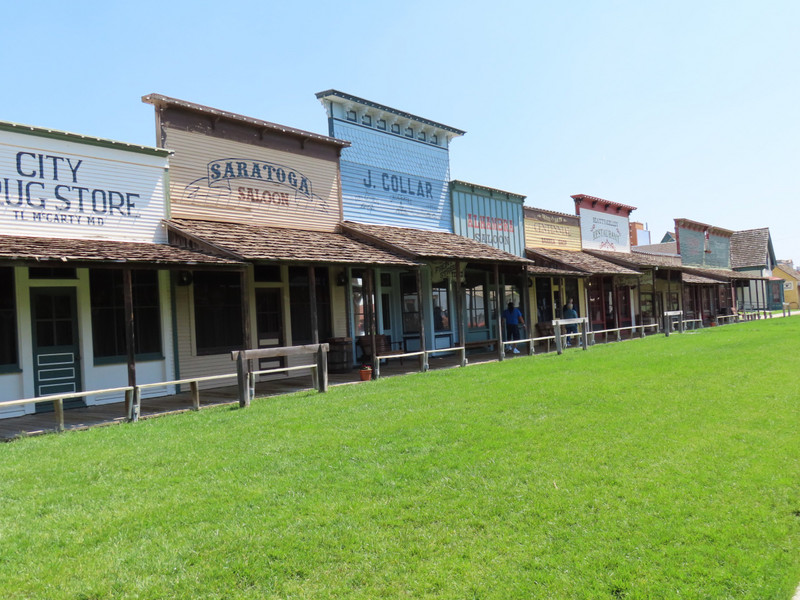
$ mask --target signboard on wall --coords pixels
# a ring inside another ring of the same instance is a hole
[[[628,218],[620,215],[586,209],[582,209],[580,213],[581,241],[583,249],[590,249],[626,253],[630,253],[629,226]]]
[[[165,146],[174,151],[171,163],[170,180],[171,216],[312,230],[333,231],[339,222],[341,214],[338,192],[338,165],[336,161],[307,156],[181,130],[168,128]]]
[[[518,256],[524,256],[525,243],[522,214],[524,197],[458,182],[453,182],[451,192],[453,211],[453,229],[454,233]]]
[[[527,247],[536,248],[547,248],[569,250],[581,250],[581,244],[580,220],[577,216],[565,215],[552,212],[525,208],[525,242]]]
[[[0,131],[0,228],[4,233],[26,236],[81,239],[109,239],[120,241],[166,242],[166,235],[161,222],[164,217],[164,181],[168,158],[154,154],[118,149],[106,143],[99,145],[90,140],[84,142],[64,140],[67,134],[55,136]]]
[[[342,151],[341,165],[342,181],[342,198],[344,219],[366,223],[446,231],[452,231],[452,215],[448,191],[449,169],[449,155],[446,148],[356,124],[333,119],[333,136],[350,141],[352,145]]]

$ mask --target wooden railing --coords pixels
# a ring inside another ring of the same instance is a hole
[[[47,395],[38,397],[0,402],[0,408],[15,406],[22,406],[33,403],[46,402],[52,401],[56,420],[56,428],[59,432],[64,430],[64,414],[63,401],[69,399],[81,398],[87,396],[112,393],[124,392],[126,404],[130,404],[134,391],[134,387],[126,386],[127,387],[110,388],[98,390],[75,392],[68,393]]]
[[[296,371],[297,370],[309,370],[312,378],[312,385],[320,392],[328,392],[328,378],[327,355],[329,348],[328,343],[297,346],[269,348],[238,351],[231,352],[231,358],[237,362],[237,381],[239,389],[239,403],[241,407],[248,407],[255,394],[255,379],[257,375]],[[250,361],[262,358],[281,358],[304,355],[314,355],[316,359],[314,364],[275,368],[263,370],[250,370]]]

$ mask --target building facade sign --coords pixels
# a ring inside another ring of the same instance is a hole
[[[518,256],[524,256],[525,240],[523,222],[523,208],[524,196],[517,195],[457,181],[450,183],[453,211],[453,233],[473,239],[479,242]]]
[[[343,150],[341,159],[343,212],[345,219],[366,223],[451,231],[451,210],[448,196],[449,156],[446,149],[355,124],[336,120],[334,126],[334,136],[352,142],[352,146]]]
[[[625,253],[630,253],[629,226],[629,218],[607,212],[601,212],[583,208],[580,214],[582,248]]]
[[[731,269],[730,255],[732,231],[695,222],[684,219],[675,219],[675,228],[682,265],[726,269]]]
[[[339,177],[337,162],[167,127],[165,146],[176,152],[170,162],[171,216],[312,230],[333,231],[340,220],[341,212],[338,196]]]
[[[580,251],[581,247],[580,219],[575,216],[525,207],[525,243],[528,248],[547,248]]]
[[[30,135],[0,130],[0,228],[17,235],[44,237],[64,237],[80,239],[110,239],[122,241],[165,242],[167,238],[160,221],[164,216],[164,182],[167,166],[167,157],[136,153],[99,145],[87,145],[43,135]]]
[[[363,223],[452,232],[452,211],[449,194],[449,143],[452,138],[464,135],[463,131],[371,101],[334,90],[327,90],[316,95],[326,109],[330,136],[350,142],[350,147],[344,148],[341,155],[343,219]]]

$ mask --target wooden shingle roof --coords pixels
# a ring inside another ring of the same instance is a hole
[[[603,259],[616,262],[636,268],[647,267],[659,267],[675,269],[680,269],[682,265],[681,258],[677,255],[660,254],[639,252],[623,253],[618,253],[596,250],[589,250],[590,253]]]
[[[538,256],[588,274],[605,275],[621,274],[626,275],[637,275],[641,273],[633,268],[629,268],[593,255],[585,251],[577,251],[543,248],[526,248],[526,252],[534,261]]]
[[[360,241],[342,233],[300,230],[254,225],[175,218],[165,221],[169,230],[188,241],[208,245],[241,260],[254,261],[271,261],[324,264],[383,265],[412,266],[417,264],[412,260],[374,245]]]
[[[454,233],[358,223],[347,221],[342,226],[344,232],[356,236],[361,240],[369,240],[415,259],[434,259],[457,260],[486,263],[529,264],[527,259],[511,254]]]
[[[770,234],[768,228],[761,228],[734,232],[731,238],[730,248],[731,258],[731,267],[735,269],[742,268],[762,267],[766,266],[768,259]]]
[[[234,259],[165,244],[97,240],[31,237],[25,236],[9,236],[1,235],[0,240],[0,262],[21,261],[29,263],[57,263],[63,267],[68,262],[72,263],[76,262],[98,265],[112,263],[126,264],[134,266],[193,267],[230,267],[243,266],[240,262]]]

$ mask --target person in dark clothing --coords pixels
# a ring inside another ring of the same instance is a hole
[[[524,325],[524,319],[519,309],[514,306],[513,302],[509,302],[506,310],[503,310],[502,317],[505,322],[506,334],[506,338],[508,341],[519,340],[519,329],[520,325]],[[511,351],[515,354],[519,354],[520,352],[514,344]]]
[[[563,312],[565,319],[573,319],[578,318],[578,314],[573,305],[570,301],[566,306]],[[568,336],[566,339],[566,346],[570,347],[571,343],[571,338],[569,334],[574,334],[578,332],[577,324],[572,324],[564,326]]]

